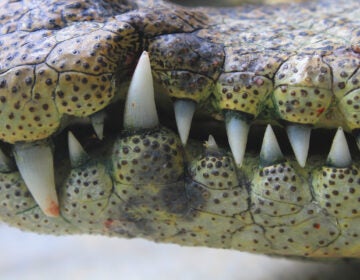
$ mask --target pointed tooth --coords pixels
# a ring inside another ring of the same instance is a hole
[[[340,126],[337,131],[333,140],[331,148],[327,158],[327,164],[334,167],[341,168],[349,167],[352,161],[351,156],[346,138],[342,128]]]
[[[288,136],[288,137],[296,158],[298,162],[301,167],[305,167],[306,162],[309,148],[311,132],[311,128],[309,126],[297,125],[290,125],[286,128]]]
[[[218,146],[213,135],[210,134],[207,141],[206,142],[206,147],[209,148],[214,149],[218,149]]]
[[[155,102],[153,83],[150,62],[148,53],[144,51],[141,56],[134,72],[129,89],[125,106],[124,123],[125,129],[148,129],[153,128],[159,125],[158,117]]]
[[[189,133],[191,126],[191,122],[195,111],[196,105],[197,104],[193,101],[189,100],[176,100],[174,103],[175,118],[179,134],[183,145],[186,145],[188,138]]]
[[[70,130],[68,133],[68,141],[69,155],[72,168],[73,167],[77,167],[86,162],[89,158],[88,154],[85,151],[82,146]]]
[[[260,154],[260,162],[261,166],[269,166],[274,164],[278,162],[283,159],[283,155],[271,125],[268,125],[265,132],[263,139],[263,141]]]
[[[226,124],[226,128],[229,145],[233,155],[236,164],[241,167],[245,152],[248,136],[250,125],[245,121],[233,115],[235,114],[227,114],[225,120]]]
[[[51,217],[55,217],[59,215],[59,208],[55,184],[53,161],[53,155],[50,147],[48,143],[43,141],[40,141],[36,143],[14,144],[15,159],[20,173],[28,188],[35,200],[46,215]]]
[[[90,116],[91,122],[94,130],[98,138],[101,140],[103,139],[103,133],[104,127],[105,113],[102,111],[100,111]]]
[[[206,151],[210,152],[208,151],[218,151],[219,149],[214,137],[211,135],[209,135],[207,142],[206,140],[204,145],[206,149]]]

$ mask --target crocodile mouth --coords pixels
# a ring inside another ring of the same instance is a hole
[[[260,151],[248,152],[241,166],[235,164],[231,150],[220,148],[211,134],[203,146],[193,139],[187,140],[186,146],[175,132],[160,125],[155,100],[149,56],[144,51],[135,70],[126,100],[124,113],[115,108],[119,105],[115,103],[104,111],[113,120],[113,113],[124,115],[119,131],[114,122],[109,121],[99,139],[92,127],[84,125],[72,125],[54,138],[55,148],[55,167],[61,213],[56,210],[31,189],[35,202],[28,191],[28,180],[33,184],[32,178],[26,177],[40,165],[42,174],[38,182],[42,183],[47,177],[49,159],[43,165],[46,146],[42,143],[32,144],[23,150],[15,150],[15,157],[20,174],[4,161],[1,175],[2,189],[2,220],[18,227],[52,234],[87,233],[133,237],[140,236],[160,241],[228,248],[228,246],[255,252],[260,248],[267,253],[297,255],[285,245],[275,250],[274,244],[265,233],[286,232],[291,244],[300,228],[312,242],[303,244],[303,237],[297,248],[304,257],[341,257],[344,253],[335,241],[341,239],[339,221],[350,213],[357,215],[356,209],[351,206],[345,208],[337,207],[331,215],[323,210],[331,207],[329,193],[323,191],[324,186],[338,186],[346,177],[346,200],[352,200],[351,194],[356,192],[353,185],[359,183],[357,163],[351,157],[343,130],[338,128],[326,160],[311,155],[306,166],[301,168],[293,156],[284,154],[270,125],[266,127],[263,137],[259,135],[257,125],[253,135],[262,139]],[[229,222],[231,226],[219,237],[223,225]],[[290,221],[278,224],[278,217],[286,218],[293,217]],[[29,169],[28,151],[35,154],[31,158],[32,165]],[[331,190],[331,194],[340,193],[340,187]],[[209,231],[210,223],[215,222],[219,224]],[[41,188],[42,195],[49,191],[47,182],[47,189]],[[194,134],[194,138],[203,136],[202,132]],[[254,239],[249,240],[249,234],[255,234]],[[354,256],[351,249],[347,256]]]
[[[304,18],[294,18],[299,28],[289,19],[298,14],[296,5],[257,6],[249,5],[235,9],[187,9],[160,2],[160,7],[146,9],[143,1],[135,2],[139,9],[128,8],[125,1],[123,13],[87,14],[92,20],[78,21],[74,13],[68,17],[66,24],[51,21],[42,24],[16,27],[6,21],[4,36],[0,37],[0,121],[2,145],[0,155],[0,219],[19,228],[43,233],[60,234],[86,233],[130,237],[143,237],[157,241],[191,245],[228,248],[269,254],[321,258],[359,257],[358,248],[359,163],[358,159],[360,78],[359,31],[355,14],[350,4],[340,8],[333,4],[317,26],[312,16],[324,3],[308,3],[302,6]],[[31,49],[31,55],[19,56],[8,47],[7,39],[23,53],[25,48]],[[83,9],[81,2],[69,5],[68,9]],[[19,31],[26,43],[18,45]],[[335,16],[346,10],[347,19]],[[283,20],[279,17],[283,10],[289,13]],[[40,46],[36,49],[30,41],[36,39]],[[257,24],[265,29],[257,33]]]

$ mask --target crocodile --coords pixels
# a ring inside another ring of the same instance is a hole
[[[55,235],[92,234],[129,238],[138,237],[159,242],[230,249],[278,256],[328,260],[360,258],[360,167],[358,153],[360,146],[360,10],[357,0],[302,1],[294,3],[247,3],[232,7],[189,7],[161,0],[4,0],[0,5],[0,220],[23,230]]]

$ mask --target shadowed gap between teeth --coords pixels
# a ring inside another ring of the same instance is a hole
[[[70,126],[60,134],[53,139],[56,147],[55,153],[60,158],[67,153],[67,131],[72,131],[78,140],[90,154],[94,157],[100,154],[105,154],[118,134],[119,136],[119,131],[112,128],[110,117],[105,125],[104,137],[103,141],[97,138],[91,126],[78,125]],[[210,125],[206,122],[194,120],[192,124],[192,128],[193,132],[190,132],[189,141],[189,145],[196,143],[200,148],[208,139],[209,135],[213,135],[219,147],[230,152],[225,128],[223,122],[217,122]],[[313,129],[310,143],[309,156],[310,161],[313,156],[322,156],[324,163],[330,150],[336,131],[337,130]],[[254,125],[250,128],[245,157],[250,155],[259,155],[266,127],[265,125]],[[292,148],[288,139],[285,129],[281,127],[272,126],[280,146],[281,150],[286,158],[295,159]],[[355,140],[351,135],[345,133],[351,154],[356,160],[358,152]],[[161,119],[161,111],[159,115],[161,124],[177,133],[175,120],[168,120],[164,123]]]

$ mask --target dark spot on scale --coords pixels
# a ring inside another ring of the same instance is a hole
[[[28,86],[32,84],[33,79],[31,77],[27,77],[25,80],[26,85],[28,85]]]

